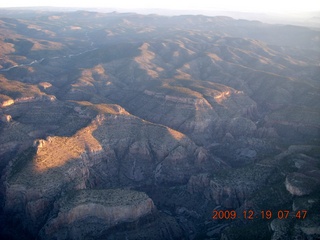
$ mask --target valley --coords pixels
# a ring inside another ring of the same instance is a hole
[[[233,19],[229,17],[209,17],[201,15],[166,16],[129,13],[65,12],[28,11],[2,15],[0,10],[0,218],[0,238],[7,239],[273,239],[319,239],[320,166],[320,30],[311,28]],[[255,212],[290,210],[290,219],[211,219],[214,210],[233,210],[240,213],[251,209]],[[304,220],[292,217],[300,209],[308,212]]]

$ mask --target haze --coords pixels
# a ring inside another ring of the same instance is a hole
[[[298,1],[280,1],[276,0],[262,1],[247,0],[239,1],[234,0],[214,1],[201,0],[193,1],[190,0],[186,1],[171,1],[167,0],[154,2],[154,1],[145,0],[137,1],[122,0],[114,1],[89,1],[82,2],[57,0],[55,1],[43,1],[35,0],[31,1],[14,0],[10,1],[4,1],[0,3],[0,7],[29,7],[42,6],[65,7],[94,8],[108,8],[131,9],[143,9],[152,8],[178,10],[186,10],[233,11],[247,12],[284,13],[306,12],[311,11],[316,11],[320,10],[320,2],[312,0]]]
[[[141,239],[163,240],[226,239],[230,240],[249,239],[320,239],[320,12],[315,4],[303,5],[278,3],[263,5],[243,0],[240,4],[225,0],[216,3],[179,1],[150,3],[143,0],[134,4],[119,0],[103,4],[80,0],[63,4],[56,1],[13,3],[7,4],[17,8],[0,8],[0,239],[22,240]]]

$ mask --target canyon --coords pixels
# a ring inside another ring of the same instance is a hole
[[[320,65],[320,29],[234,19],[229,17],[140,15],[133,13],[103,13],[84,11],[71,12],[13,11],[9,14],[0,10],[0,236],[4,239],[271,239],[318,239],[320,235],[320,143]],[[254,219],[213,219],[213,210],[234,210],[240,213],[251,209],[255,212],[289,210],[290,218]],[[302,210],[307,211],[307,217],[301,220],[295,214]]]

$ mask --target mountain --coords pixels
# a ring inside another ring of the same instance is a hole
[[[295,238],[314,239],[319,238],[320,166],[320,131],[319,30],[290,25],[275,25],[254,21],[198,15],[166,16],[129,13],[104,13],[84,11],[53,12],[28,9],[7,12],[0,17],[0,169],[1,173],[0,196],[0,221],[2,238],[25,239],[167,239],[283,239]]]

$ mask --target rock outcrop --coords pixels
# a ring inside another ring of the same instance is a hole
[[[13,118],[9,115],[6,114],[1,117],[1,121],[5,123],[9,123],[12,119]]]
[[[189,181],[187,186],[189,193],[194,194],[202,194],[207,199],[214,202],[215,204],[223,207],[232,209],[236,209],[242,206],[247,200],[251,198],[253,194],[263,186],[264,186],[268,178],[273,175],[274,170],[272,168],[266,169],[258,165],[256,165],[251,167],[234,170],[226,170],[219,173],[210,175],[206,174],[195,175],[191,177]]]
[[[84,239],[90,237],[92,238],[99,237],[102,231],[105,231],[114,226],[126,222],[131,222],[143,217],[154,212],[156,210],[152,200],[144,193],[130,190],[112,189],[108,190],[81,190],[69,193],[56,202],[49,221],[44,226],[40,233],[40,239]]]
[[[12,99],[8,99],[10,100],[6,100],[2,102],[1,101],[0,107],[5,108],[3,107],[7,107],[14,104],[14,100]]]
[[[319,188],[320,184],[320,177],[318,178],[307,176],[301,173],[290,173],[286,178],[286,180],[285,185],[287,190],[293,195],[298,196],[302,196],[307,195],[313,192]],[[318,171],[318,175],[320,176],[320,171]]]
[[[320,184],[320,172],[319,163],[320,163],[319,159],[306,155],[313,151],[317,151],[318,148],[315,146],[291,146],[287,152],[288,155],[283,154],[286,158],[290,160],[290,162],[296,169],[296,171],[289,173],[286,177],[285,185],[287,190],[294,196],[301,196],[308,195],[315,192],[319,190]]]
[[[320,175],[319,164],[320,117],[319,70],[319,30],[301,27],[266,24],[255,21],[237,20],[226,17],[184,16],[169,17],[128,13],[97,13],[84,11],[60,13],[6,10],[1,10],[0,39],[0,167],[1,174],[0,191],[0,238],[6,239],[9,231],[27,238],[57,239],[203,239],[205,234],[208,238],[244,239],[269,238],[286,238],[289,232],[293,238],[310,239],[319,237],[319,217],[311,212],[318,212]],[[211,210],[229,208],[242,212],[252,207],[257,213],[261,210],[277,210],[283,206],[308,210],[309,221],[272,222],[271,231],[267,221],[243,221],[239,219],[221,225],[219,221],[212,221]],[[148,193],[152,200],[143,193],[122,189],[138,189]],[[123,201],[134,196],[139,196],[135,201]],[[152,201],[161,210],[156,212]]]
[[[31,147],[12,162],[7,172],[5,200],[5,208],[6,213],[21,219],[26,229],[34,234],[38,231],[45,222],[55,202],[59,196],[73,190],[100,187],[107,188],[126,185],[133,186],[148,184],[177,184],[186,183],[192,174],[204,168],[214,170],[219,169],[219,161],[209,157],[205,150],[197,147],[188,137],[176,131],[164,126],[149,123],[131,115],[122,109],[111,106],[106,105],[97,107],[96,111],[101,111],[90,124],[69,137],[48,137],[44,140],[39,140]],[[96,209],[96,206],[88,204],[88,208]],[[91,105],[84,108],[90,109]]]

